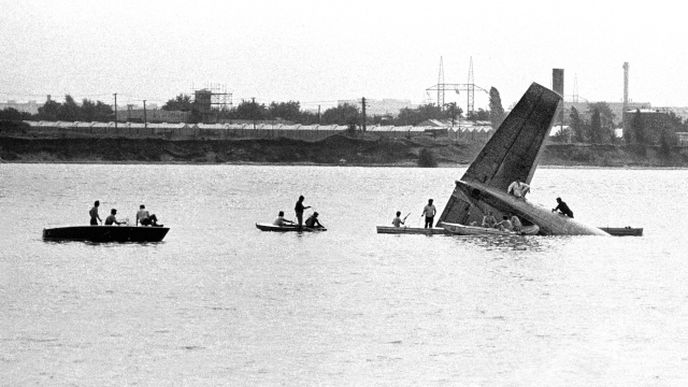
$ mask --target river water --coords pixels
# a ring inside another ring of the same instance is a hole
[[[408,224],[421,225],[420,213],[428,198],[434,198],[440,212],[464,169],[320,167],[300,166],[0,164],[0,378],[3,385],[51,384],[106,385],[140,384],[323,385],[418,384],[481,385],[686,385],[688,379],[688,212],[685,204],[688,170],[538,169],[533,180],[530,200],[552,208],[560,195],[574,211],[578,220],[592,225],[645,227],[644,237],[477,237],[402,235],[377,235],[375,225],[390,223],[396,209],[410,214]],[[163,242],[155,244],[103,244],[42,242],[42,227],[88,223],[88,211],[96,198],[101,201],[101,218],[112,208],[131,220],[142,202],[171,230]],[[273,220],[280,209],[293,219],[293,206],[300,193],[318,213],[328,232],[303,234],[259,232],[253,223]]]

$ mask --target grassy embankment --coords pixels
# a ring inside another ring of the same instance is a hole
[[[444,166],[470,163],[482,147],[483,143],[460,144],[445,138],[420,137],[396,139],[353,138],[337,135],[318,142],[309,142],[286,139],[266,140],[175,140],[153,139],[97,138],[31,138],[16,136],[0,135],[0,162],[30,162],[177,163],[241,163],[296,164],[416,166],[422,149],[429,149],[440,166]],[[676,148],[663,152],[659,147],[647,146],[564,144],[551,143],[545,147],[540,164],[559,166],[642,167],[688,167],[688,148]]]

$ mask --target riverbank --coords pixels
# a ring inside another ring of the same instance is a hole
[[[439,166],[469,165],[482,147],[482,143],[462,144],[440,138],[388,139],[374,139],[354,138],[336,135],[317,142],[309,142],[285,139],[265,140],[191,140],[177,141],[158,139],[36,139],[0,137],[0,162],[73,163],[129,163],[260,164],[315,165],[397,166],[417,166],[420,152],[425,149],[430,150]],[[552,166],[602,167],[688,167],[688,149],[678,148],[663,151],[659,147],[649,146],[566,144],[551,143],[545,146],[540,164]]]

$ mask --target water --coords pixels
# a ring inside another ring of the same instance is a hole
[[[0,380],[7,385],[46,384],[112,385],[133,384],[208,384],[367,385],[371,384],[528,385],[682,385],[688,382],[688,266],[686,262],[688,217],[684,199],[688,180],[687,170],[538,169],[529,200],[554,208],[554,198],[561,195],[581,221],[592,225],[645,227],[644,237],[472,237],[375,234],[375,224],[389,224],[395,211],[410,212],[409,224],[420,225],[422,207],[432,196],[440,212],[463,169],[445,169],[157,165],[30,165],[0,164]],[[155,244],[103,244],[42,242],[42,227],[88,223],[88,211],[96,198],[101,201],[101,219],[113,207],[132,221],[141,202],[171,229],[164,242]],[[280,209],[293,219],[293,205],[302,193],[330,231],[300,235],[259,232],[253,223],[273,220]]]

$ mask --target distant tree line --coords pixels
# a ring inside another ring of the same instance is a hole
[[[215,120],[283,121],[307,125],[317,124],[330,125],[334,124],[352,127],[361,125],[363,119],[360,105],[346,103],[325,109],[321,113],[302,109],[299,101],[272,102],[268,105],[251,100],[242,100],[239,104],[227,109],[212,109],[211,114]],[[38,114],[23,113],[11,108],[0,111],[0,119],[5,120],[86,121],[98,121],[105,122],[114,120],[114,113],[111,107],[103,102],[84,99],[78,105],[71,95],[66,95],[63,104],[49,98],[44,105],[38,109]],[[415,126],[427,120],[433,119],[454,122],[463,117],[463,110],[455,103],[449,103],[441,107],[434,104],[426,104],[411,108],[401,108],[397,116],[387,115],[370,115],[366,117],[366,125],[377,125]],[[465,117],[471,120],[491,121],[494,127],[500,124],[505,115],[497,89],[493,87],[490,91],[490,103],[489,110],[479,109]],[[162,106],[162,110],[189,112],[191,122],[202,122],[204,118],[197,103],[190,95],[182,93],[169,100]]]
[[[628,145],[647,145],[658,144],[664,147],[674,146],[677,142],[676,131],[688,131],[688,120],[684,121],[673,112],[663,113],[658,117],[662,117],[650,123],[646,122],[643,115],[639,110],[632,114],[629,127],[624,128],[622,140],[616,137],[615,130],[621,124],[615,122],[615,116],[607,103],[603,102],[588,103],[586,112],[582,113],[572,106],[568,118],[568,128],[561,130],[553,136],[553,140],[559,142],[566,142],[600,144],[615,144],[623,142]]]
[[[106,122],[114,120],[114,112],[110,106],[100,101],[95,102],[88,99],[83,99],[81,105],[77,104],[71,95],[65,95],[65,102],[60,103],[51,99],[47,100],[44,105],[38,108],[38,114],[33,114],[20,112],[13,108],[6,108],[0,111],[0,120],[7,120],[11,121],[24,120],[66,121],[95,121]]]

